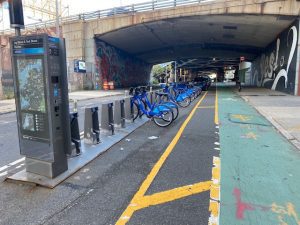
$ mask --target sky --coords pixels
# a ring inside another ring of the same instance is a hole
[[[139,3],[145,2],[149,2],[151,0],[82,0],[62,0],[63,5],[68,6],[70,15],[72,15],[86,12],[95,11],[102,9],[107,9],[120,6],[124,6]],[[9,28],[9,15],[7,7],[5,3],[4,2],[4,7],[0,8],[0,18],[1,20],[1,15],[3,12],[3,21],[0,21],[0,30],[4,30]],[[28,24],[40,22],[40,18],[32,18],[32,14],[31,16],[25,9],[24,11],[24,17],[25,25]]]

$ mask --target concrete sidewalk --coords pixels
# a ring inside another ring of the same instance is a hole
[[[261,88],[244,88],[241,92],[237,92],[241,97],[258,111],[262,115],[270,121],[281,133],[284,136],[291,142],[300,150],[300,97],[294,96],[289,95],[281,92],[273,91],[269,89]]]
[[[124,89],[120,90],[112,90],[106,91],[102,90],[84,91],[78,91],[69,93],[69,96],[70,102],[75,101],[73,100],[82,101],[97,98],[109,97],[111,96],[124,95],[125,91]],[[15,105],[15,99],[11,99],[7,100],[0,100],[0,115],[3,114],[13,112],[16,110]]]

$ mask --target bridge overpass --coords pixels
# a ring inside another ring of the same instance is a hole
[[[118,9],[103,10],[77,15],[62,19],[62,35],[66,40],[70,84],[75,88],[82,80],[82,76],[73,72],[73,61],[79,59],[86,60],[88,75],[99,76],[99,80],[113,80],[117,86],[123,86],[138,85],[148,83],[151,65],[174,60],[183,60],[186,68],[197,70],[208,70],[229,65],[238,66],[240,56],[244,56],[247,61],[253,62],[251,84],[260,86],[264,86],[297,95],[299,91],[299,24],[300,0],[184,0],[161,0],[123,7]],[[48,26],[53,26],[54,21],[50,21]]]

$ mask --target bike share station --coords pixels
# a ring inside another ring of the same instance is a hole
[[[99,106],[85,107],[84,135],[80,135],[78,123],[78,113],[70,113],[69,108],[65,45],[63,39],[50,37],[46,34],[30,36],[18,36],[10,39],[15,90],[20,152],[25,158],[25,169],[7,178],[8,181],[27,182],[53,188],[128,135],[140,126],[147,122],[148,118],[141,118],[133,123],[129,96],[113,102],[99,102]]]

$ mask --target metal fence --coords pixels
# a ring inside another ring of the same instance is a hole
[[[197,4],[205,2],[212,2],[216,0],[152,0],[152,1],[141,3],[124,6],[121,6],[113,8],[84,13],[60,18],[60,23],[65,23],[74,21],[78,21],[80,20],[85,21],[113,16],[122,14],[126,14],[128,15],[140,12],[152,11],[156,10],[188,5]],[[47,27],[54,27],[57,20],[50,20],[48,21],[42,22],[26,25],[26,29],[41,29]],[[11,33],[14,31],[11,29],[7,29],[1,33]]]

